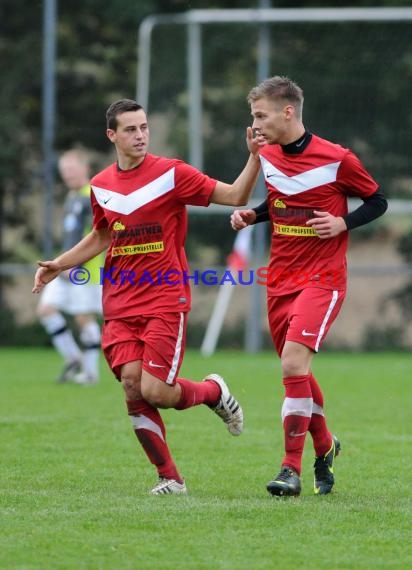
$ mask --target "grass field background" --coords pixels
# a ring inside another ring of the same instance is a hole
[[[214,414],[204,406],[181,412],[170,410],[163,413],[168,429],[168,441],[189,487],[189,496],[151,497],[147,493],[157,476],[138,445],[125,410],[122,391],[102,361],[102,381],[96,386],[57,385],[53,381],[61,364],[53,350],[0,349],[1,380],[0,389],[1,464],[0,469],[0,569],[5,570],[160,569],[164,570],[265,569],[287,568],[316,569],[412,569],[412,507],[411,450],[412,354],[323,354],[316,358],[314,370],[324,390],[330,426],[341,440],[343,452],[336,462],[336,492],[323,498],[312,496],[313,452],[309,437],[305,448],[302,495],[296,499],[275,499],[266,494],[265,485],[278,471],[283,449],[279,414],[283,392],[276,357],[268,353],[253,356],[226,351],[207,359],[188,351],[181,375],[200,379],[209,372],[223,373],[245,410],[245,432],[240,438],[233,438]]]

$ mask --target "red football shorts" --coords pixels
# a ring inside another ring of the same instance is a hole
[[[180,369],[185,349],[187,313],[166,313],[161,315],[142,317],[133,317],[106,321],[103,326],[102,337],[102,346],[106,360],[117,379],[120,380],[122,365],[134,361],[141,360],[143,369],[157,378],[169,384],[173,385]]]
[[[293,341],[305,345],[317,353],[339,311],[345,298],[346,290],[331,290],[314,287],[308,287],[289,295],[275,296],[268,297],[268,316],[271,335],[276,349],[280,356],[286,341]]]

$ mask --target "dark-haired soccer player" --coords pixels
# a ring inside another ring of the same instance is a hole
[[[282,411],[285,451],[280,472],[267,486],[269,493],[279,496],[299,495],[301,488],[300,478],[302,455],[307,432],[311,433],[316,457],[314,467],[314,494],[328,494],[334,485],[333,462],[341,447],[338,439],[332,435],[326,424],[322,391],[311,370],[312,358],[317,353],[342,305],[346,290],[346,255],[348,240],[348,231],[367,223],[380,216],[386,211],[387,203],[377,184],[351,151],[319,137],[305,129],[302,119],[303,95],[302,89],[287,77],[276,76],[265,80],[250,91],[248,98],[253,118],[253,128],[260,145],[260,158],[268,193],[265,202],[253,210],[237,210],[232,215],[231,222],[234,229],[239,230],[250,224],[271,220],[272,238],[267,285],[268,317],[274,345],[280,357],[285,393]],[[347,199],[350,195],[363,199],[363,203],[355,212],[348,213]]]
[[[201,404],[207,405],[222,418],[231,434],[239,435],[243,428],[243,414],[241,406],[231,394],[223,378],[216,374],[210,374],[201,383],[178,377],[184,352],[187,313],[190,309],[189,281],[182,277],[188,269],[185,252],[188,204],[206,206],[210,203],[240,205],[247,203],[260,168],[257,141],[252,138],[252,128],[247,128],[247,143],[251,154],[244,169],[232,185],[212,179],[180,160],[160,157],[148,153],[149,128],[145,110],[133,100],[123,99],[113,103],[107,111],[107,136],[116,148],[117,161],[92,179],[93,230],[73,248],[51,261],[39,262],[33,292],[38,292],[62,271],[82,264],[107,248],[103,279],[103,300],[104,322],[102,345],[109,366],[124,388],[128,412],[136,435],[149,459],[156,467],[159,478],[151,494],[186,493],[186,484],[171,456],[166,439],[166,430],[159,412],[160,408],[184,409]]]

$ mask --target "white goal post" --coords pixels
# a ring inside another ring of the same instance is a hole
[[[221,25],[244,24],[262,29],[269,24],[297,23],[384,22],[399,22],[412,21],[412,7],[366,7],[364,8],[284,8],[228,9],[211,9],[191,10],[183,13],[169,14],[157,14],[149,16],[142,21],[138,31],[138,68],[136,90],[138,102],[147,110],[150,106],[152,34],[156,27],[166,25],[185,25],[187,30],[186,59],[187,63],[188,121],[188,143],[189,153],[188,162],[203,171],[202,111],[202,26],[209,24]],[[255,318],[249,318],[246,348],[249,352],[255,352],[261,348],[261,336],[258,329],[260,325],[259,313],[261,288],[251,286],[251,312]],[[412,204],[402,200],[391,200],[389,210],[391,214],[412,212]],[[212,206],[207,209],[197,208],[190,209],[198,214],[215,213],[221,215],[227,215],[231,208],[217,207]],[[256,225],[256,237],[252,241],[253,259],[262,258],[259,243],[262,241],[259,236],[260,227]],[[259,69],[265,68],[262,62],[267,55],[261,45],[257,47],[257,80],[265,78],[259,76]],[[355,207],[356,201],[351,201],[350,208]],[[210,344],[215,344],[216,338]]]
[[[151,54],[151,41],[153,29],[157,26],[171,24],[186,25],[188,29],[187,56],[188,89],[189,95],[188,113],[189,123],[188,133],[189,139],[189,163],[201,170],[203,165],[202,136],[202,103],[201,99],[202,87],[202,63],[201,26],[208,24],[232,24],[241,23],[253,26],[261,26],[269,23],[312,22],[324,23],[337,22],[387,22],[412,20],[412,7],[381,7],[379,8],[292,8],[288,9],[267,8],[245,9],[199,9],[176,14],[159,14],[146,17],[139,26],[137,51],[138,59],[136,92],[138,101],[147,111],[149,107]],[[258,59],[262,55],[258,50]]]

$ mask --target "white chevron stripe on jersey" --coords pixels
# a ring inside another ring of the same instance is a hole
[[[151,202],[157,198],[173,190],[175,186],[175,169],[174,167],[156,179],[144,186],[135,190],[129,194],[125,195],[92,185],[92,189],[97,201],[101,207],[114,212],[127,215],[141,207]]]
[[[312,189],[328,183],[335,182],[337,177],[337,172],[340,165],[341,161],[331,163],[305,171],[294,176],[289,176],[278,169],[266,159],[261,156],[260,158],[262,167],[266,181],[280,192],[289,196],[298,194]]]

